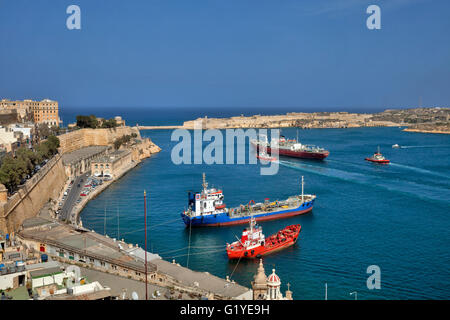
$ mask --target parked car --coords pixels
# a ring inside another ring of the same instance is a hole
[[[81,193],[80,196],[86,196],[86,194],[85,193]]]
[[[66,190],[64,193],[64,196],[67,196],[68,194],[68,192]]]

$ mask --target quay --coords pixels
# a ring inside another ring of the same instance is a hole
[[[177,125],[169,126],[138,126],[137,124],[136,128],[139,130],[165,130],[178,129],[182,129],[185,128],[181,125],[175,126]]]
[[[145,251],[136,245],[128,244],[121,240],[100,235],[84,228],[76,227],[58,222],[37,217],[26,220],[17,235],[17,240],[28,248],[40,253],[48,255],[55,261],[65,264],[77,265],[84,270],[93,277],[101,279],[108,286],[115,281],[109,276],[114,276],[124,284],[128,283],[133,287],[142,289],[145,281]],[[252,299],[252,290],[233,282],[214,276],[207,272],[197,272],[181,266],[174,261],[170,262],[163,260],[158,254],[147,252],[147,280],[152,289],[158,288],[163,291],[176,292],[184,298],[198,299],[205,298],[209,299],[246,300]],[[131,284],[126,280],[134,280]],[[120,289],[115,285],[116,292]]]

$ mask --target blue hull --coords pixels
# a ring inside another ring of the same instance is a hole
[[[181,212],[181,214],[183,221],[187,227],[190,225],[193,227],[212,226],[223,226],[240,224],[244,224],[248,223],[251,217],[250,215],[246,216],[235,217],[231,218],[225,213],[206,215],[199,217],[190,217]],[[273,212],[267,212],[253,215],[256,221],[264,221],[277,219],[290,217],[306,213],[312,210],[315,199],[304,203],[296,208],[286,210],[282,210]]]

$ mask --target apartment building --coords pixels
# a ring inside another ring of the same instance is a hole
[[[18,100],[14,101],[7,99],[2,99],[0,102],[0,110],[17,110],[17,115],[18,121],[23,122],[32,120],[36,123],[45,123],[50,126],[54,125],[59,126],[61,121],[60,122],[59,113],[58,102],[50,99],[45,99],[40,101],[36,101],[28,99],[22,101]]]

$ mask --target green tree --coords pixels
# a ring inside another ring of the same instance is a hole
[[[49,150],[52,155],[57,153],[57,149],[60,145],[59,137],[58,139],[55,135],[51,135],[46,142],[48,146]]]
[[[51,133],[51,132],[47,124],[43,123],[40,123],[37,128],[38,132],[38,135],[40,139],[46,139]]]
[[[21,173],[18,169],[17,161],[11,156],[9,155],[4,157],[2,164],[0,168],[0,182],[5,185],[6,188],[11,192],[15,190],[20,183],[22,178]]]
[[[53,135],[57,135],[61,133],[61,128],[59,126],[53,125],[50,129],[50,133]]]
[[[51,153],[49,147],[47,143],[40,143],[36,148],[36,152],[40,158],[41,159],[46,159],[50,157]]]
[[[81,128],[97,128],[98,126],[98,122],[97,118],[93,115],[87,116],[81,115],[77,115],[76,118],[77,122],[77,126]]]
[[[115,119],[111,118],[112,119],[106,120],[104,121],[102,125],[102,128],[113,128],[117,127],[117,123]]]
[[[31,174],[35,166],[38,162],[38,158],[36,154],[31,150],[30,149],[25,147],[20,147],[16,152],[16,161],[21,161],[25,164],[26,168],[26,172],[27,174]]]

